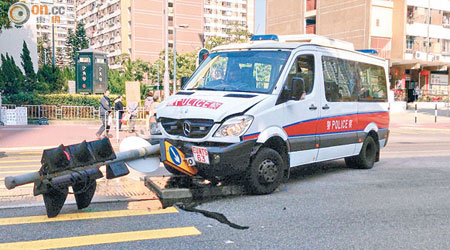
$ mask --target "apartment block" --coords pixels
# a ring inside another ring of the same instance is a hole
[[[407,88],[411,89],[418,85],[425,93],[435,95],[439,99],[450,94],[448,90],[450,79],[450,72],[448,69],[450,66],[450,0],[396,0],[394,5],[393,24],[393,37],[392,41],[393,47],[391,61],[391,74],[397,88]]]
[[[267,0],[266,5],[266,33],[271,34],[287,35],[296,34],[316,34],[346,41],[353,43],[356,49],[376,49],[380,56],[388,58],[391,52],[392,28],[392,15],[394,2],[391,0],[357,0],[349,1],[327,0],[289,0],[283,1],[271,0]]]
[[[204,7],[205,11],[204,16],[204,20],[205,38],[213,36],[227,37],[227,33],[236,26],[245,26],[251,34],[255,32],[254,22],[255,6],[255,0],[205,0]]]
[[[431,0],[427,1],[411,0],[399,0],[395,6],[395,13],[394,17],[396,25],[395,29],[394,40],[397,50],[393,53],[393,58],[398,59],[427,61],[431,62],[435,61],[450,62],[450,1],[446,0]]]
[[[108,53],[108,63],[113,65],[118,57],[123,53],[129,53],[126,47],[122,45],[122,33],[127,33],[127,29],[128,21],[124,23],[122,19],[124,13],[127,13],[128,9],[127,1],[121,0],[78,0],[76,8],[77,17],[77,21],[83,23],[86,30],[86,35],[89,40],[91,48]]]
[[[165,17],[165,5],[167,2],[168,34],[167,38],[170,49],[174,43],[174,31],[176,31],[176,43],[178,53],[189,52],[197,50],[202,47],[203,31],[203,0],[83,0],[79,0],[77,6],[77,20],[85,23],[88,38],[90,39],[90,46],[95,49],[108,53],[108,62],[114,68],[118,57],[122,54],[129,54],[133,60],[140,59],[147,61],[154,61],[159,58],[159,53],[165,49],[164,43],[166,38]]]
[[[51,15],[36,15],[36,27],[37,35],[38,39],[43,39],[50,49],[52,48],[52,21],[54,26],[55,48],[55,54],[56,62],[59,66],[68,65],[70,64],[71,58],[67,54],[65,49],[68,31],[70,28],[73,32],[75,29],[75,5],[74,0],[36,0],[31,3],[38,6],[46,5],[49,11],[54,7],[62,7],[65,13],[54,16],[53,21]]]

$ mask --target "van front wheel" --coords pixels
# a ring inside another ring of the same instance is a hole
[[[284,162],[282,158],[278,152],[270,148],[261,148],[256,155],[250,164],[247,174],[247,185],[250,192],[254,194],[268,194],[273,192],[281,184],[283,176]]]
[[[378,147],[374,140],[372,136],[367,136],[364,142],[359,155],[345,158],[346,165],[351,168],[364,169],[370,169],[373,167],[376,160],[376,156],[378,151]]]

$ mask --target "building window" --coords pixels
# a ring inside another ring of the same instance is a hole
[[[442,43],[442,53],[450,54],[450,40],[444,40],[443,38]]]
[[[414,37],[408,36],[406,40],[406,50],[413,50],[414,41]]]

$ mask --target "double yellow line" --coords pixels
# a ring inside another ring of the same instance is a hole
[[[200,231],[194,227],[179,227],[177,228],[154,229],[152,230],[136,231],[102,234],[81,236],[40,240],[19,242],[0,243],[0,249],[49,249],[75,247],[104,244],[121,243],[125,242],[147,240],[199,235]],[[178,213],[177,209],[172,207],[165,209],[152,211],[144,210],[127,210],[96,212],[88,212],[72,214],[62,214],[55,218],[48,218],[45,216],[34,216],[10,218],[0,218],[0,226],[22,224],[55,222],[79,220],[98,219],[113,218],[118,217],[152,215],[161,214]]]

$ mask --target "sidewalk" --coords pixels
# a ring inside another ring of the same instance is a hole
[[[36,125],[14,126],[0,126],[0,152],[31,151],[41,151],[47,148],[57,147],[61,144],[68,145],[80,143],[84,140],[91,141],[97,139],[96,134],[100,126],[100,120],[78,120],[74,121],[51,121],[49,125]],[[110,140],[114,147],[114,148],[118,148],[120,141],[129,136],[135,136],[135,133],[129,133],[126,131],[119,131],[119,141],[117,141],[117,135],[114,125],[109,132],[114,136]],[[136,131],[140,131],[144,126],[136,122]]]

